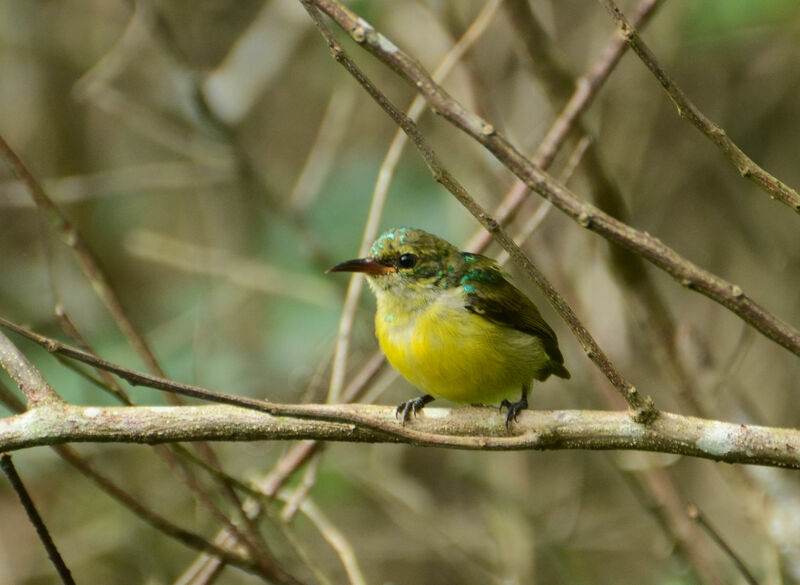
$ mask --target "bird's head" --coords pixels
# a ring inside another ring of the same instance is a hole
[[[378,237],[371,247],[369,256],[340,263],[328,270],[328,272],[360,272],[367,275],[369,284],[377,294],[388,292],[398,295],[404,295],[424,293],[436,294],[452,286],[457,286],[465,270],[465,265],[478,256],[460,252],[455,246],[440,238],[422,230],[402,227],[390,230]]]

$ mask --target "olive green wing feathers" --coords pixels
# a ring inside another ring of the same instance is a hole
[[[564,359],[558,346],[556,334],[544,320],[535,304],[525,295],[505,279],[502,270],[492,262],[493,266],[485,266],[462,279],[462,287],[466,294],[466,309],[500,325],[506,326],[540,338],[551,361],[550,373],[563,378],[569,378],[570,374],[563,364]],[[479,285],[470,285],[471,281],[480,281]]]

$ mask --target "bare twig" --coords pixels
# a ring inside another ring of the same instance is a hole
[[[174,471],[176,471],[198,499],[223,525],[227,525],[239,541],[249,548],[255,560],[253,564],[259,567],[259,572],[272,577],[278,582],[289,584],[300,583],[286,572],[270,558],[266,551],[255,539],[255,529],[246,522],[244,532],[235,527],[204,492],[183,466],[179,465],[173,455],[161,447],[158,451]],[[50,408],[56,411],[66,404],[49,387],[38,372],[19,351],[14,356],[10,372],[15,379],[23,375],[20,387],[25,389],[26,395],[30,396],[30,388],[47,388],[50,392],[45,394],[45,398],[36,400],[29,398],[29,405]],[[3,350],[11,343],[4,334],[0,333],[0,361],[5,367]],[[119,495],[113,486],[109,487],[108,482],[97,482],[114,497]],[[230,492],[226,494],[236,507],[241,508],[241,503]],[[174,537],[177,531],[158,525],[169,534]],[[131,508],[130,502],[121,497],[116,497]],[[134,510],[138,513],[145,509],[141,505]],[[87,351],[74,349],[87,355],[92,355]],[[98,364],[92,364],[102,371],[106,371]],[[240,565],[242,560],[237,560],[235,564]],[[5,339],[9,344],[2,344]],[[12,407],[17,405],[11,402]],[[129,399],[126,404],[130,404]]]
[[[200,465],[213,474],[224,494],[239,517],[241,526],[234,525],[228,517],[224,515],[220,509],[203,490],[186,467],[182,465],[163,445],[155,445],[154,449],[190,489],[199,503],[208,509],[211,514],[235,537],[235,543],[242,543],[248,549],[255,564],[259,566],[263,574],[272,576],[287,583],[295,583],[294,578],[283,570],[270,555],[265,543],[261,539],[256,527],[243,511],[241,502],[231,487],[232,477],[223,474],[219,462],[212,456],[209,461],[196,458],[180,445],[173,445],[174,449],[191,458],[194,463]],[[58,304],[55,310],[56,315],[66,332],[81,345],[81,349],[90,354],[92,350],[65,311],[62,305]],[[110,372],[101,368],[96,368],[102,378],[103,387],[114,393],[123,403],[129,406],[133,405],[130,399]],[[204,456],[209,460],[207,452]],[[104,484],[99,484],[102,489]]]
[[[565,105],[556,117],[530,160],[533,165],[543,170],[549,168],[559,150],[572,131],[584,136],[589,135],[579,117],[587,110],[628,47],[622,39],[614,38],[610,40],[599,59],[587,73],[574,82],[571,75],[555,58],[547,39],[547,35],[534,16],[527,0],[509,0],[505,5],[515,26],[529,53],[534,73],[542,80],[548,99],[556,109],[566,100]],[[503,198],[495,213],[495,217],[503,226],[511,219],[530,193],[530,188],[523,179],[519,178]],[[638,26],[645,25],[662,0],[643,0],[632,18]],[[491,235],[481,229],[471,239],[466,249],[480,251],[489,245]],[[595,169],[596,156],[593,151],[594,147],[590,144],[586,159],[588,169]],[[606,209],[610,214],[619,218],[614,209]],[[605,180],[598,183],[609,183]]]
[[[237,566],[245,570],[267,577],[260,567],[254,563],[248,558],[232,550],[216,545],[201,535],[182,528],[146,507],[133,496],[108,478],[99,473],[69,445],[60,444],[52,446],[60,456],[92,481],[107,494],[147,524],[188,547],[198,551],[204,551],[224,559],[233,566]]]
[[[333,91],[314,140],[302,169],[296,180],[287,203],[293,214],[301,214],[305,212],[311,207],[329,174],[333,167],[341,143],[345,136],[345,131],[348,127],[348,122],[354,107],[356,94],[351,86],[343,86]]]
[[[88,173],[46,178],[42,180],[43,187],[56,204],[62,205],[73,204],[90,200],[108,200],[117,197],[136,197],[148,192],[195,188],[199,184],[217,188],[231,182],[231,171],[221,164],[214,168],[196,162],[168,161],[128,166]],[[19,180],[0,181],[0,208],[25,209],[33,208],[37,205],[30,197],[26,188]]]
[[[430,105],[445,118],[487,148],[498,160],[536,192],[548,199],[559,209],[582,226],[638,254],[676,278],[682,285],[705,295],[726,307],[766,336],[796,354],[800,356],[800,331],[778,318],[745,294],[742,288],[715,275],[684,258],[657,238],[634,228],[614,218],[593,205],[580,199],[546,173],[534,165],[490,124],[465,108],[434,81],[421,65],[401,50],[365,20],[336,0],[301,0],[319,8],[329,16],[357,42],[391,68],[426,97]],[[338,48],[334,56],[341,60]],[[494,235],[498,231],[489,229]]]
[[[316,480],[323,451],[317,451],[313,456],[306,468],[299,486],[291,493],[291,497],[285,500],[286,504],[282,510],[279,517],[281,521],[287,523],[291,522],[300,507],[310,492]]]
[[[312,501],[302,496],[300,505],[300,509],[313,523],[323,537],[337,553],[344,567],[351,585],[367,585],[362,573],[352,546],[343,534]],[[292,493],[279,494],[279,498],[287,502],[287,507],[298,499],[296,494]]]
[[[713,554],[705,544],[703,536],[685,514],[685,500],[667,469],[661,468],[652,468],[636,472],[625,471],[618,468],[621,476],[636,497],[655,519],[674,544],[676,554],[685,558],[696,578],[697,582],[709,585],[723,585],[727,582],[721,575]]]
[[[581,119],[582,113],[586,111],[620,60],[627,47],[625,41],[615,36],[609,41],[597,62],[591,66],[586,74],[574,81],[571,74],[556,60],[546,32],[535,17],[527,0],[509,0],[505,5],[513,23],[529,54],[533,71],[543,84],[552,107],[560,110],[531,159],[532,163],[543,170],[549,168],[561,146],[571,133],[585,137],[589,135]],[[609,208],[608,201],[601,201],[599,205],[615,217],[627,220],[619,212],[623,206],[621,194],[615,189],[608,189],[608,182],[593,152],[594,148],[592,143],[588,148],[587,167],[592,173],[598,195],[604,195],[608,190],[615,201]],[[495,214],[499,222],[505,224],[526,198],[531,189],[519,178],[503,199]],[[645,26],[662,0],[642,0],[632,18],[636,26]],[[481,231],[472,238],[471,245],[481,248],[488,244],[486,231]]]
[[[754,577],[738,554],[732,548],[721,535],[708,521],[699,509],[695,504],[690,504],[687,510],[688,516],[698,524],[709,536],[725,553],[732,561],[749,585],[758,585],[758,581]]]
[[[59,552],[43,520],[39,514],[34,503],[17,472],[10,455],[6,453],[0,453],[0,468],[5,474],[21,502],[42,543],[62,582],[67,585],[75,585],[70,571]]]
[[[533,213],[527,219],[522,227],[514,237],[514,240],[521,248],[539,227],[552,209],[552,205],[549,201],[543,200]],[[591,147],[591,140],[588,136],[584,136],[576,145],[560,175],[559,180],[566,185],[569,181],[575,169],[582,159],[587,149]],[[510,256],[504,249],[496,258],[497,262],[502,266],[507,262]]]
[[[54,309],[54,314],[65,334],[76,343],[79,348],[89,353],[96,353],[86,339],[80,332],[69,315],[66,311],[62,303],[58,302]],[[133,403],[127,394],[111,373],[100,368],[94,368],[101,379],[100,387],[107,391],[122,403],[132,407]]]
[[[0,365],[14,381],[27,400],[29,409],[46,404],[57,404],[63,402],[24,354],[0,331]]]
[[[775,199],[787,205],[800,214],[800,194],[763,169],[751,159],[728,137],[727,133],[704,115],[674,82],[656,60],[655,56],[638,34],[635,27],[631,25],[613,0],[599,0],[612,17],[622,37],[661,84],[676,107],[680,116],[691,123],[717,146],[722,153],[736,168],[740,175],[753,182]]]
[[[11,167],[15,175],[28,189],[31,196],[47,218],[54,230],[60,234],[62,241],[74,251],[86,276],[122,332],[150,371],[160,376],[165,375],[145,339],[124,309],[120,300],[96,258],[81,235],[70,221],[53,202],[13,149],[0,137],[0,155]]]

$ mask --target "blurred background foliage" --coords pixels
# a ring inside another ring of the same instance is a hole
[[[40,1],[0,0],[0,134],[15,148],[97,253],[134,321],[141,327],[170,378],[242,395],[289,402],[324,400],[346,279],[322,271],[358,252],[377,172],[396,128],[338,65],[297,0],[107,2],[92,0]],[[745,580],[702,530],[665,528],[659,514],[678,522],[692,500],[763,583],[800,583],[800,483],[796,472],[735,468],[674,457],[625,453],[468,453],[379,445],[331,445],[324,451],[311,497],[350,541],[368,583],[739,583]],[[741,177],[708,140],[681,119],[654,78],[634,56],[626,55],[584,117],[603,165],[625,198],[634,227],[648,231],[700,265],[733,282],[784,320],[800,324],[800,242],[797,216]],[[554,282],[625,375],[661,407],[687,414],[775,426],[797,426],[798,360],[722,308],[648,267],[677,324],[677,346],[696,393],[688,398],[611,270],[605,242],[554,210],[525,247],[531,257]],[[800,4],[792,0],[743,1],[666,2],[642,35],[665,67],[692,100],[759,164],[796,189],[800,184]],[[15,460],[79,583],[171,583],[196,554],[153,530],[106,497],[45,447],[16,454]],[[136,369],[144,368],[91,289],[74,257],[34,207],[26,191],[3,165],[0,178],[0,315],[64,339],[52,312],[56,302],[62,305],[101,356]],[[454,96],[489,120],[525,152],[533,152],[555,115],[503,8],[444,85]],[[359,1],[350,5],[431,71],[485,5],[477,0]],[[79,451],[144,501],[183,526],[212,536],[215,522],[146,446],[85,445]],[[412,148],[395,172],[381,226],[418,226],[463,245],[479,226],[431,177]],[[600,5],[588,0],[530,1],[550,37],[555,55],[575,78],[587,71],[615,31]],[[491,210],[514,180],[490,155],[441,120],[426,113],[420,125],[453,174]],[[519,275],[516,282],[536,300],[559,335],[573,380],[551,380],[534,391],[534,408],[605,408],[610,387],[534,288]],[[0,481],[0,583],[55,584],[53,572],[9,488]],[[111,404],[113,400],[40,350],[15,338],[63,398],[79,404]],[[286,443],[217,445],[225,470],[244,478],[259,477],[288,449]],[[339,561],[315,528],[300,514],[289,529],[335,583],[347,582]],[[346,48],[386,94],[403,109],[415,94],[337,30]],[[373,299],[363,294],[348,365],[351,374],[377,349],[372,330]],[[266,521],[265,535],[284,566],[306,582],[314,581],[280,530]],[[416,393],[405,381],[396,378],[377,401],[394,405]],[[579,167],[569,186],[589,199],[592,183]],[[138,387],[131,392],[139,404],[164,404],[158,392]],[[230,568],[218,582],[255,584],[256,578]],[[518,217],[523,224],[540,203],[532,196]],[[558,177],[571,147],[560,154],[551,172]]]

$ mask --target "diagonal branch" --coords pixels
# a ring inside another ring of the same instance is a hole
[[[27,400],[27,408],[33,408],[43,404],[51,404],[59,403],[63,401],[50,386],[35,367],[19,349],[0,331],[0,365],[14,381]]]
[[[796,191],[763,169],[745,154],[730,138],[725,131],[705,116],[674,82],[656,60],[655,56],[617,6],[613,0],[600,0],[615,22],[622,37],[656,78],[677,108],[679,116],[687,120],[716,145],[723,154],[736,168],[740,175],[756,184],[773,198],[787,205],[800,214],[800,194]]]
[[[66,585],[74,585],[75,583],[70,570],[66,564],[50,534],[48,529],[37,509],[34,502],[17,472],[10,455],[0,452],[0,467],[7,477],[12,487],[17,494],[20,501],[36,531],[42,543],[62,582]]]
[[[25,185],[36,204],[42,211],[54,230],[58,232],[63,242],[74,251],[86,276],[127,340],[134,348],[149,370],[158,375],[165,375],[144,337],[125,311],[119,298],[96,257],[78,230],[48,195],[44,189],[17,154],[0,135],[0,157],[5,159],[19,181]]]
[[[641,256],[671,275],[684,286],[703,294],[729,309],[764,335],[796,354],[800,356],[800,331],[771,313],[743,292],[741,287],[719,277],[681,256],[657,238],[621,222],[593,205],[582,200],[546,173],[534,165],[490,124],[464,107],[435,82],[419,63],[401,50],[365,20],[336,0],[303,0],[310,1],[328,15],[356,41],[424,95],[432,107],[446,119],[487,148],[506,167],[529,186],[580,225]]]

